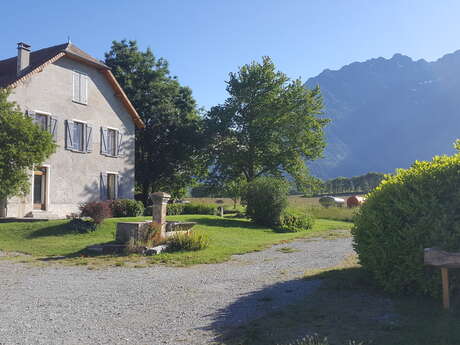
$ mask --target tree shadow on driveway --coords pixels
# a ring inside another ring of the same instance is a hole
[[[400,299],[383,294],[370,284],[370,278],[362,269],[356,267],[317,273],[307,278],[277,283],[244,296],[213,315],[213,321],[208,329],[214,333],[216,342],[227,345],[242,345],[309,344],[300,340],[316,334],[321,338],[327,337],[330,345],[346,345],[351,340],[368,345],[388,345],[392,344],[405,345],[449,345],[460,344],[460,331],[455,329],[460,319],[460,315],[446,315],[441,309],[438,302],[432,299],[412,297]]]

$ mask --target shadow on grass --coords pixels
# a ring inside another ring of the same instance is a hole
[[[201,225],[213,227],[226,228],[236,228],[240,227],[243,228],[262,229],[266,229],[266,227],[258,226],[251,222],[239,219],[231,218],[232,217],[219,218],[194,218],[193,221],[197,222],[197,225]]]
[[[212,330],[216,335],[216,341],[226,345],[285,345],[290,344],[307,345],[311,344],[300,340],[316,333],[320,338],[327,337],[330,345],[348,345],[350,340],[367,345],[460,345],[460,312],[444,312],[440,306],[440,301],[422,297],[413,297],[397,298],[383,294],[371,285],[369,276],[360,268],[348,268],[314,274],[307,279],[299,279],[275,284],[244,296],[213,315],[213,322],[207,330]]]
[[[58,225],[52,225],[40,228],[27,235],[26,239],[32,239],[41,237],[52,236],[62,236],[70,234],[76,234],[76,232],[70,227],[69,222],[68,222]]]

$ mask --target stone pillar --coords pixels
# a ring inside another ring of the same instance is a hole
[[[152,212],[153,222],[157,223],[160,227],[161,231],[161,238],[166,238],[166,216],[167,206],[168,202],[171,197],[168,193],[161,192],[150,193],[150,197],[153,203],[152,208]]]
[[[6,217],[6,204],[7,206],[6,200],[2,199],[0,199],[0,217]]]

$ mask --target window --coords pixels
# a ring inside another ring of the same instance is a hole
[[[123,137],[119,130],[111,128],[101,127],[101,154],[113,157],[117,157],[121,155],[122,139]]]
[[[117,131],[116,131],[112,129],[108,129],[107,132],[107,151],[109,155],[116,156],[117,138]]]
[[[92,126],[84,122],[67,120],[66,123],[66,149],[79,152],[86,153],[92,152]]]
[[[118,173],[114,172],[107,172],[105,173],[101,173],[100,180],[100,194],[101,200],[113,200],[118,199],[119,189],[118,184],[119,186],[119,178]]]
[[[73,101],[79,103],[83,104],[87,104],[88,92],[88,76],[85,74],[77,71],[73,71]]]
[[[107,196],[108,200],[113,200],[117,199],[117,187],[116,189],[117,183],[117,175],[115,174],[107,174]]]
[[[38,125],[42,129],[47,131],[53,136],[54,140],[57,140],[57,119],[49,114],[48,113],[44,113],[32,111],[27,111],[26,114],[30,117],[31,117],[34,123]]]
[[[84,128],[85,124],[84,123],[74,122],[73,129],[73,133],[72,137],[74,142],[73,148],[79,151],[83,151],[84,149]]]

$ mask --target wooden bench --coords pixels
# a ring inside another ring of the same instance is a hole
[[[442,281],[443,297],[443,307],[448,310],[450,307],[449,284],[448,271],[451,268],[460,268],[460,253],[454,253],[441,250],[433,248],[424,248],[424,264],[430,266],[439,267],[441,270]]]

